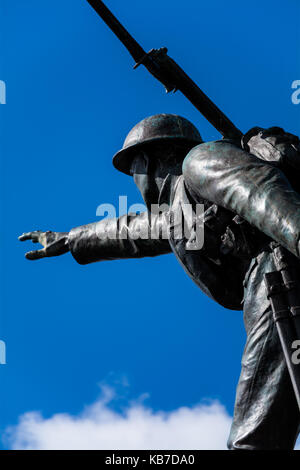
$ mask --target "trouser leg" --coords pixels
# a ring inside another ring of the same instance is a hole
[[[275,326],[271,317],[271,312],[264,312],[263,317],[256,327],[249,335],[243,358],[242,369],[237,391],[234,415],[228,446],[231,449],[270,450],[278,450],[293,449],[298,435],[299,419],[299,412],[288,372],[285,363]]]
[[[299,432],[300,415],[281,345],[276,326],[273,320],[271,307],[266,295],[263,279],[264,272],[274,270],[270,253],[264,253],[252,273],[246,290],[244,310],[244,318],[247,334],[247,341],[242,360],[242,369],[237,389],[234,416],[228,446],[231,450],[284,450],[293,449]]]
[[[270,237],[280,243],[294,254],[299,257],[298,243],[300,232],[300,195],[294,191],[283,173],[276,167],[246,152],[230,141],[225,140],[201,144],[194,148],[185,159],[183,165],[183,173],[186,185],[193,196],[206,199],[239,215]]]

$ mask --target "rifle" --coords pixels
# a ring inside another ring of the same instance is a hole
[[[164,85],[167,93],[180,90],[213,126],[226,138],[232,139],[240,143],[243,134],[228,118],[206,95],[173,59],[169,57],[167,48],[153,49],[146,53],[136,40],[127,31],[101,0],[86,0],[94,9],[125,46],[135,61],[134,69],[143,64],[149,72]],[[298,293],[293,290],[286,299],[282,299],[282,293],[294,288],[295,281],[290,282],[290,274],[285,265],[278,267],[278,272],[270,273],[265,275],[265,281],[273,312],[274,320],[276,324],[298,405],[300,410],[300,377],[299,370],[292,361],[290,355],[290,348],[294,339],[300,340],[300,325],[299,321],[300,311]],[[274,284],[283,287],[279,290],[274,288]],[[282,250],[281,246],[276,250]]]
[[[143,64],[149,72],[164,85],[167,93],[174,92],[180,90],[183,94],[221,134],[225,138],[229,138],[240,142],[241,138],[243,134],[230,120],[207,96],[183,70],[173,59],[169,57],[167,48],[153,49],[146,53],[140,45],[128,32],[101,0],[87,0],[107,25],[115,34],[127,49],[135,61],[134,69]]]

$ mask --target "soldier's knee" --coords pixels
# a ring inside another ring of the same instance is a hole
[[[227,442],[227,446],[228,450],[240,450],[242,449],[238,447],[237,445],[236,447],[236,443],[234,437],[231,435],[230,435]]]
[[[235,449],[233,440],[230,435],[229,438],[227,442],[227,446],[228,450],[233,450]]]
[[[245,439],[239,440],[239,436],[237,434],[236,436],[232,435],[232,431],[227,442],[227,446],[228,450],[242,451],[245,450],[249,451],[250,450],[263,450],[258,447],[257,447],[250,442],[247,442],[247,439]]]

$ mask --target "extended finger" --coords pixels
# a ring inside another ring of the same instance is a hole
[[[46,253],[45,249],[40,249],[42,250],[31,251],[26,253],[25,256],[28,260],[35,260],[40,259],[46,257]]]
[[[40,231],[32,231],[34,232],[30,232],[24,233],[20,236],[17,238],[21,241],[31,240],[36,243],[37,242],[39,241],[39,237],[42,232]]]

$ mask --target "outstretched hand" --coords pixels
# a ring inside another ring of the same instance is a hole
[[[58,256],[63,254],[69,251],[68,236],[68,232],[36,231],[25,233],[19,237],[19,241],[25,241],[30,240],[34,243],[40,243],[44,248],[38,250],[26,252],[25,256],[27,259],[32,260],[40,259],[45,257],[49,257]]]

